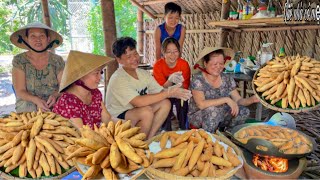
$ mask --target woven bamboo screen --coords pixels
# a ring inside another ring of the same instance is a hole
[[[190,63],[190,65],[193,65],[198,55],[200,50],[205,46],[213,46],[217,45],[220,39],[220,32],[204,32],[200,30],[213,29],[206,24],[210,21],[220,19],[220,12],[216,11],[217,12],[213,12],[205,14],[194,14],[182,15],[181,22],[186,28],[188,32],[188,30],[195,30],[191,33],[187,32],[183,48],[182,57]],[[159,24],[163,23],[162,17],[155,20],[146,20],[145,25],[146,34],[144,54],[144,62],[154,64],[155,58],[155,48],[153,34],[154,30]]]
[[[223,0],[175,0],[171,2],[174,2],[182,8],[182,14],[188,14],[203,13],[203,14],[216,11],[221,11],[222,1]],[[161,1],[149,0],[136,0],[139,2],[148,10],[154,14],[156,15],[163,14],[164,12],[164,7],[166,3],[170,2],[171,1],[165,0],[167,1],[159,0]],[[142,3],[147,2],[158,2],[156,3],[152,3],[148,5],[145,5]]]
[[[227,34],[226,39],[222,40],[226,46],[232,48],[236,51],[242,51],[244,56],[244,57],[251,55],[256,56],[263,42],[268,42],[273,43],[272,48],[274,55],[278,55],[280,47],[284,47],[286,55],[306,55],[314,58],[320,61],[320,29],[293,30],[286,30],[273,28],[273,30],[267,31],[263,30],[251,31],[225,31]],[[201,49],[206,46],[218,46],[221,36],[221,32],[211,32],[214,28],[208,25],[208,22],[213,21],[219,21],[221,14],[221,1],[208,1],[210,0],[192,1],[179,0],[175,2],[182,6],[189,14],[182,15],[181,22],[187,29],[186,37],[183,48],[182,57],[188,61],[192,65],[194,64]],[[161,23],[163,23],[163,18],[158,18],[155,20],[146,20],[144,24],[146,33],[145,37],[144,56],[144,62],[153,64],[155,60],[155,48],[153,36],[154,29]],[[161,8],[163,9],[164,4],[150,6],[154,10],[159,13]],[[231,9],[236,9],[236,1],[232,1]],[[209,7],[213,10],[208,13],[208,7]],[[206,2],[208,6],[205,6],[203,2]]]
[[[262,42],[269,42],[274,44],[271,47],[275,56],[278,54],[281,47],[285,47],[285,53],[288,55],[297,55],[297,54],[310,56],[316,58],[314,59],[320,60],[320,30],[277,30],[279,31],[273,30],[275,31],[263,31],[241,32],[229,32],[227,38],[227,46],[232,48],[237,51],[242,51],[244,56],[246,57],[250,55],[256,56],[261,47]]]

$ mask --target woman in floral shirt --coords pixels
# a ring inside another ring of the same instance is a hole
[[[12,34],[10,38],[11,42],[16,46],[23,49],[26,49],[27,51],[17,55],[13,59],[12,63],[13,67],[12,70],[12,79],[17,98],[16,99],[15,108],[17,113],[36,111],[40,109],[43,111],[50,111],[55,103],[59,95],[58,91],[64,66],[64,62],[61,56],[51,53],[49,50],[57,47],[62,44],[63,39],[61,35],[49,27],[39,22],[33,22],[21,28]]]
[[[222,72],[224,68],[225,61],[224,59],[226,55],[233,57],[233,50],[226,48],[221,48],[207,47],[200,53],[199,60],[196,66],[200,67],[201,72],[195,71],[190,85],[193,97],[190,102],[189,111],[188,115],[191,128],[202,128],[207,131],[213,133],[219,126],[232,127],[236,125],[244,123],[248,117],[250,112],[248,108],[244,107],[254,103],[259,102],[259,100],[254,96],[245,99],[241,97],[236,89],[235,80]],[[201,66],[204,67],[202,70]]]
[[[99,127],[102,122],[108,123],[110,119],[110,115],[107,110],[102,100],[102,95],[98,88],[99,83],[101,78],[101,73],[104,67],[111,59],[107,57],[95,55],[87,53],[83,53],[78,51],[71,51],[69,54],[65,69],[63,74],[59,91],[63,92],[61,96],[57,102],[54,107],[53,112],[57,113],[65,117],[70,119],[76,127],[81,127],[84,125],[89,125],[92,129],[95,123]]]

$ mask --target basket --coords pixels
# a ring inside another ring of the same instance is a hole
[[[61,179],[66,176],[70,174],[71,173],[77,169],[74,167],[73,167],[71,168],[65,172],[60,175],[56,176],[47,176],[49,177],[45,176],[39,178],[41,179]],[[32,178],[21,178],[14,176],[13,176],[2,171],[0,171],[0,177],[1,177],[0,179],[6,179],[10,180],[8,179],[13,180],[11,179],[19,180],[34,179]]]
[[[146,176],[151,179],[193,179],[197,179],[201,180],[208,179],[208,177],[189,177],[179,176],[161,171],[150,166],[146,169],[145,174]],[[219,135],[212,134],[213,137],[231,147],[232,148],[233,148],[237,155],[238,155],[242,157],[242,153],[236,145],[232,143],[229,139],[223,137],[217,136]],[[210,179],[229,179],[236,173],[238,169],[233,169],[223,176],[221,176],[214,178],[215,177],[210,177]],[[160,137],[164,134],[159,134],[159,135],[152,137],[154,138],[149,139],[147,143],[149,144],[154,141],[158,141],[162,138]]]
[[[274,105],[269,104],[261,95],[262,93],[257,92],[256,89],[257,86],[254,84],[254,80],[257,79],[257,75],[261,69],[267,65],[268,64],[264,64],[256,71],[253,77],[252,83],[252,87],[253,91],[256,96],[265,107],[271,109],[275,111],[281,112],[294,113],[306,112],[311,111],[318,109],[319,109],[320,105],[320,103],[312,107],[304,107],[306,108],[301,107],[298,109],[285,108],[278,107]]]
[[[145,171],[145,168],[141,167],[140,169],[134,171],[140,171],[136,173],[129,176],[128,174],[126,177],[121,177],[119,178],[121,179],[128,179],[135,180],[139,178]],[[74,160],[73,161],[75,165],[75,167],[83,177],[86,172],[87,171],[83,168],[80,167],[84,167],[88,168],[88,166],[82,164],[77,162],[78,161]],[[94,178],[94,179],[99,180],[104,180],[105,178],[103,174],[101,173],[103,172],[99,172],[97,176],[95,177]],[[120,175],[117,172],[118,176]],[[121,175],[123,176],[123,174]]]
[[[74,167],[70,167],[70,169],[66,170],[67,171],[57,176],[49,175],[51,176],[43,176],[39,178],[42,179],[61,179],[76,170],[76,167],[72,166]],[[17,176],[14,176],[5,172],[1,170],[0,171],[0,179],[14,179],[21,180],[30,179],[30,180],[34,178],[29,178],[27,177],[21,178]],[[10,116],[10,114],[7,114],[2,117],[3,118],[5,118]],[[80,135],[80,132],[78,128],[75,128],[75,129]],[[18,167],[11,171],[11,172],[16,170],[20,167],[18,165]],[[22,113],[16,113],[19,115],[24,114]],[[2,168],[1,166],[0,168]]]

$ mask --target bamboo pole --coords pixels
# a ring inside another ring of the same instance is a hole
[[[230,4],[231,4],[230,0],[222,0],[222,6],[221,15],[220,19],[222,20],[226,20],[228,17],[230,8]],[[227,34],[228,33],[223,30],[222,30],[220,34],[219,45],[220,47],[224,47],[226,44]]]
[[[155,14],[155,17],[158,18],[163,18],[165,16],[162,12],[161,14]],[[181,17],[188,15],[191,15],[186,13],[181,13]]]
[[[224,30],[223,31],[222,30],[220,34],[219,45],[220,47],[224,47],[226,45],[227,37],[228,33]]]
[[[186,32],[187,34],[192,33],[218,33],[222,31],[222,29],[200,29],[188,30],[187,28]],[[154,32],[154,30],[146,30],[145,33],[148,34],[153,34]]]
[[[271,25],[308,25],[308,22],[304,21],[302,21],[284,22],[284,19],[280,17],[281,18],[277,17],[278,18],[263,18],[244,20],[235,20],[229,21],[225,19],[223,19],[220,21],[214,21],[208,22],[209,25],[215,27],[227,27],[232,26],[230,27],[243,25],[250,26],[259,26],[266,25],[264,26]]]
[[[156,16],[151,13],[151,12],[144,8],[145,7],[141,5],[135,0],[129,0],[142,11],[152,18],[152,19],[156,19]]]
[[[228,19],[229,12],[230,8],[230,0],[221,0],[222,2],[222,3],[221,18],[219,19],[224,20]]]
[[[137,13],[137,48],[138,52],[140,55],[143,54],[144,50],[143,51],[144,46],[143,48],[144,40],[143,42],[144,38],[143,19],[143,12],[140,10],[138,10]]]
[[[140,4],[145,5],[151,5],[163,3],[174,2],[178,0],[154,0],[152,1],[143,2]]]
[[[112,50],[112,44],[116,39],[116,26],[115,21],[114,4],[113,0],[101,0],[102,19],[104,36],[105,51],[107,56],[112,57],[113,57]],[[104,99],[106,99],[106,91],[109,80],[111,76],[118,67],[118,65],[117,61],[110,61],[112,62],[108,64],[107,69],[104,74],[105,84],[104,95]]]
[[[318,25],[309,25],[305,26],[290,26],[276,27],[272,27],[256,28],[247,28],[235,29],[231,29],[231,31],[238,32],[247,32],[262,31],[260,32],[267,31],[275,31],[292,30],[313,30],[320,29],[320,26]]]

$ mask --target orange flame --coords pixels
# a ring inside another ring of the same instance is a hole
[[[286,172],[288,169],[288,159],[272,157],[268,156],[262,156],[255,154],[253,157],[253,163],[256,167],[260,167],[261,169],[266,171],[279,173],[280,172]]]

